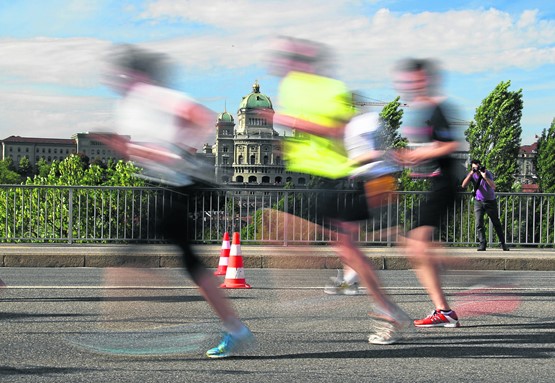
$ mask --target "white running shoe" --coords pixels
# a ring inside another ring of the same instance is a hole
[[[370,344],[384,345],[388,345],[396,343],[406,337],[406,333],[412,328],[412,319],[402,310],[398,306],[394,305],[389,309],[378,307],[371,313],[369,315],[373,321],[373,333],[369,335],[368,340]]]
[[[363,291],[360,290],[359,283],[355,282],[349,285],[343,278],[342,271],[338,269],[338,273],[337,277],[330,277],[331,283],[327,284],[324,289],[324,292],[329,295],[350,295],[350,296],[363,294]]]

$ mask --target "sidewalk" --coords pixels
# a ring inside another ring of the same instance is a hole
[[[93,245],[33,244],[0,244],[0,267],[147,267],[151,268],[162,267],[181,267],[181,262],[179,251],[171,245]],[[477,252],[475,246],[466,248],[447,248],[445,253],[449,268],[472,270],[516,270],[551,271],[555,270],[555,249],[513,248],[507,253],[496,247],[489,248],[484,252]],[[331,246],[298,246],[254,245],[242,244],[241,248],[245,268],[310,269],[336,269],[342,266]],[[411,268],[409,262],[396,247],[367,247],[362,249],[377,269],[384,270],[405,270]],[[208,267],[214,268],[218,266],[221,245],[196,245],[195,249]]]

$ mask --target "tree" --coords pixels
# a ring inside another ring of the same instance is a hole
[[[16,172],[17,170],[14,164],[13,159],[12,157],[8,157],[3,160],[4,164],[5,162],[6,167],[8,170]]]
[[[555,118],[554,118],[549,129],[548,130],[544,129],[540,137],[537,142],[537,154],[533,161],[536,171],[540,192],[549,193],[555,193],[555,172],[552,170],[555,169]]]
[[[8,161],[4,160],[0,160],[0,184],[17,184],[21,183],[21,176],[15,171],[10,168],[10,165]]]
[[[471,158],[479,159],[496,177],[496,191],[510,191],[513,187],[514,179],[518,166],[517,160],[520,146],[522,129],[521,122],[523,104],[522,89],[515,91],[509,91],[510,80],[499,84],[482,102],[476,110],[475,116],[465,133],[466,139],[469,143]]]
[[[402,119],[404,112],[401,107],[400,98],[399,96],[383,107],[380,116],[384,122],[384,133],[381,138],[383,141],[385,148],[394,149],[403,148],[407,146],[407,140],[401,136],[399,131],[402,123]],[[417,191],[428,190],[429,186],[429,182],[427,180],[410,178],[410,169],[404,169],[399,175],[399,189],[406,191]]]
[[[35,175],[37,175],[41,177],[47,177],[50,171],[50,165],[44,158],[40,158],[37,162],[35,166],[36,167],[35,171]]]
[[[28,185],[93,186],[145,186],[145,180],[134,176],[142,171],[130,162],[118,161],[117,163],[111,162],[110,166],[94,164],[88,164],[88,158],[78,154],[72,154],[60,162],[55,161],[49,166],[44,162],[38,161],[37,166],[40,172],[34,178],[26,180]]]
[[[115,231],[118,238],[136,238],[142,236],[146,231],[151,230],[149,225],[136,225],[137,219],[151,213],[150,207],[157,195],[156,190],[142,190],[138,193],[127,186],[144,186],[146,181],[134,175],[142,171],[130,162],[119,161],[110,168],[84,162],[82,156],[73,154],[60,161],[53,161],[46,176],[43,172],[35,176],[27,178],[25,188],[20,188],[0,190],[0,230],[11,230],[8,236],[35,238],[44,238],[44,240],[55,240],[68,237],[101,238],[105,235],[110,237]],[[115,186],[111,188],[70,188],[58,187],[46,188],[29,186]],[[15,204],[13,208],[6,209],[7,200]],[[10,225],[1,226],[5,222],[10,222]],[[45,163],[40,165],[46,170]]]
[[[83,169],[85,169],[89,167],[90,162],[90,158],[85,154],[81,152],[79,152],[74,155],[78,156],[81,160],[81,162],[83,166]]]
[[[24,180],[28,177],[31,177],[33,174],[33,167],[30,162],[29,157],[25,156],[20,159],[18,172]]]
[[[384,107],[380,113],[380,116],[384,122],[383,136],[381,137],[385,148],[398,148],[406,146],[406,140],[401,137],[399,130],[402,121],[403,111],[400,107],[401,103],[399,101],[400,97],[399,96],[386,105]]]

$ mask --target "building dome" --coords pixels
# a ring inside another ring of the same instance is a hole
[[[221,122],[228,122],[233,123],[234,121],[233,116],[229,113],[226,111],[224,112],[219,114],[218,117],[218,121]]]
[[[238,109],[273,109],[272,103],[269,97],[261,93],[260,92],[260,87],[257,81],[253,85],[253,92],[243,98],[241,103]]]

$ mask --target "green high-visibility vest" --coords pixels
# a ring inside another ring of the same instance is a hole
[[[336,79],[300,72],[290,72],[281,82],[278,96],[281,108],[280,113],[300,120],[304,120],[331,129],[341,128],[353,115],[355,111],[350,100],[349,92],[344,83]],[[350,164],[342,140],[323,137],[305,133],[296,137],[286,137],[284,144],[284,154],[287,170],[320,176],[335,179],[347,176],[354,169]]]

